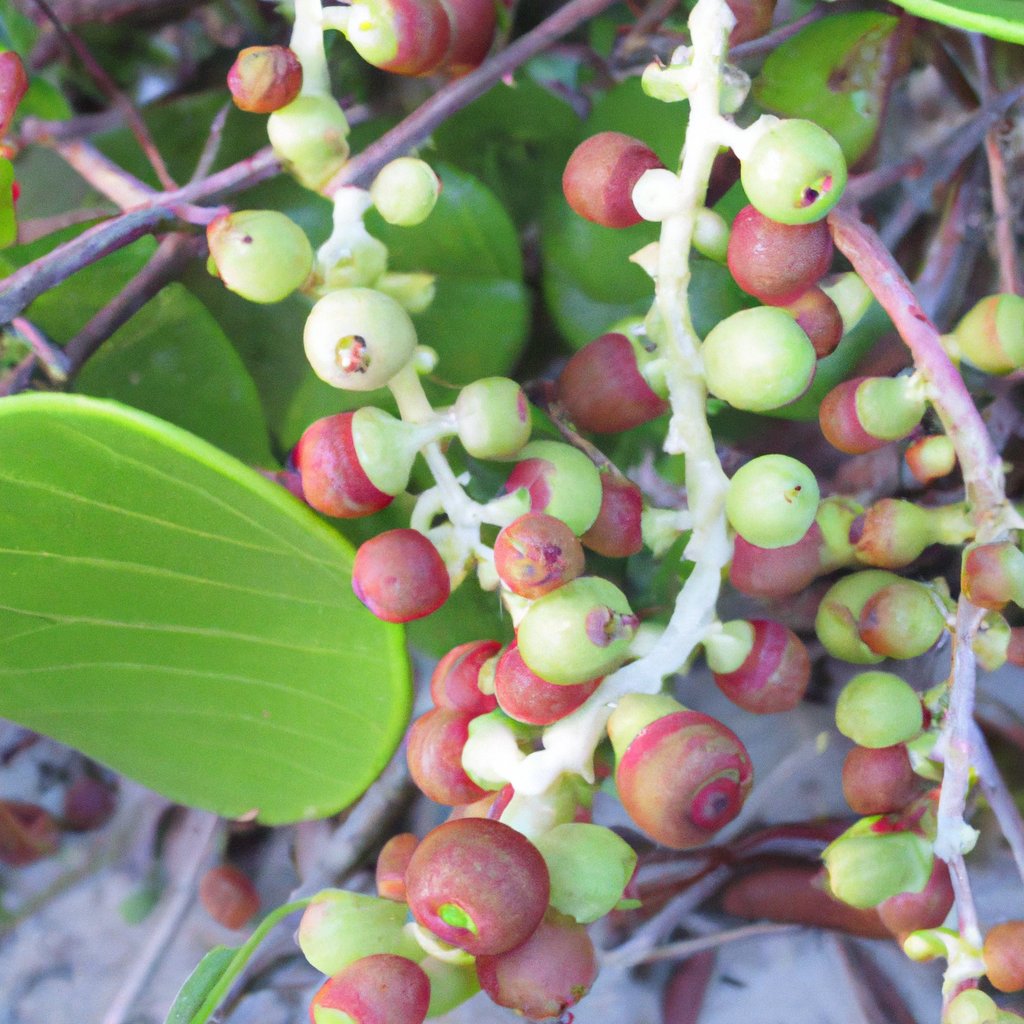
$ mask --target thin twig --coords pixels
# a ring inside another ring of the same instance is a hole
[[[55,144],[54,149],[87,183],[123,210],[127,210],[151,200],[158,192],[142,182],[113,162],[86,140],[72,140]]]
[[[41,217],[18,221],[18,245],[25,245],[67,228],[81,223],[109,218],[115,211],[108,207],[97,207],[93,208],[78,208],[48,217]]]
[[[993,127],[985,136],[984,144],[989,173],[994,221],[994,231],[999,271],[1001,292],[1020,294],[1020,275],[1014,225],[1015,215],[1008,191],[1006,168],[997,130]],[[983,101],[987,103],[993,92],[986,39],[979,34],[971,33],[969,38],[977,69]]]
[[[30,382],[36,366],[37,358],[34,353],[29,353],[24,357],[0,379],[0,398],[25,390]]]
[[[164,189],[175,189],[178,185],[170,175],[165,163],[144,121],[135,107],[95,58],[83,41],[67,29],[46,0],[34,0],[35,4],[42,10],[53,25],[58,34],[76,55],[103,94],[120,110]]]
[[[135,962],[102,1019],[101,1024],[124,1024],[133,1006],[153,972],[158,966],[168,946],[178,933],[181,922],[195,901],[197,879],[207,861],[211,845],[221,822],[221,818],[207,812],[190,809],[181,830],[182,838],[191,833],[183,856],[161,914],[143,945]]]
[[[37,326],[24,318],[16,317],[11,324],[28,343],[50,379],[56,383],[64,383],[68,376],[68,361],[65,352],[50,341]]]
[[[197,182],[203,180],[210,172],[218,154],[223,138],[224,127],[232,104],[226,103],[219,110],[212,121],[208,136],[195,166],[190,182]]]
[[[343,166],[322,190],[327,197],[333,196],[341,188],[352,185],[367,186],[378,170],[391,160],[421,143],[446,119],[470,103],[549,45],[612,5],[615,0],[571,0],[544,21],[474,71],[450,83],[436,93],[396,126]]]
[[[643,963],[686,959],[699,953],[720,947],[733,942],[770,935],[793,933],[801,927],[793,924],[767,923],[758,923],[734,928],[695,938],[677,941],[646,952],[640,952],[630,958],[616,961],[615,967],[628,968]]]
[[[191,183],[173,192],[158,194],[148,203],[95,226],[10,275],[0,286],[0,324],[7,323],[39,295],[65,280],[77,271],[140,237],[153,232],[160,224],[175,217],[181,206],[247,188],[280,172],[280,164],[270,148],[266,147],[252,156],[198,182]],[[207,211],[212,219],[217,211]]]
[[[971,732],[971,748],[972,762],[977,772],[980,787],[998,821],[1001,831],[1009,846],[1020,876],[1024,882],[1024,819],[995,762],[981,729],[973,722]]]
[[[152,257],[142,269],[113,300],[96,313],[66,345],[64,351],[66,358],[68,376],[73,377],[104,341],[137,312],[171,280],[178,276],[188,262],[204,248],[204,239],[183,234],[172,234],[161,241]]]

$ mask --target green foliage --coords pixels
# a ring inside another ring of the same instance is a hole
[[[25,394],[0,403],[0,443],[7,454],[0,482],[0,521],[4,538],[0,569],[6,582],[0,617],[0,714],[73,745],[175,799],[233,817],[253,811],[268,824],[328,814],[353,801],[381,770],[401,736],[409,711],[408,671],[399,630],[375,620],[356,600],[349,585],[351,549],[283,490],[192,435],[147,415],[85,397]]]
[[[1013,43],[1024,43],[1024,14],[1020,0],[893,0],[896,4],[912,14],[969,31],[982,33],[998,39]]]

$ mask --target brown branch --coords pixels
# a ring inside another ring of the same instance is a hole
[[[174,233],[162,240],[153,256],[116,297],[93,316],[88,322],[65,346],[66,371],[69,378],[73,377],[104,341],[133,316],[171,280],[179,275],[189,261],[205,249],[205,240],[201,237]]]
[[[279,173],[281,165],[268,146],[248,158],[198,182],[191,183],[173,192],[156,194],[151,202],[95,226],[10,275],[0,286],[0,324],[7,323],[39,295],[63,281],[85,266],[153,231],[162,223],[175,217],[183,205],[242,190]]]
[[[572,0],[532,30],[525,34],[473,72],[451,82],[435,94],[401,122],[343,166],[322,190],[328,198],[345,186],[354,185],[367,186],[378,170],[391,160],[421,143],[445,120],[480,96],[530,58],[545,49],[553,42],[612,5],[615,0]]]

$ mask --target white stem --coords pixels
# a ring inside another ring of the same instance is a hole
[[[330,81],[323,41],[323,12],[320,0],[295,0],[295,19],[289,46],[299,59],[303,69],[303,80],[301,90],[302,96],[331,96]]]

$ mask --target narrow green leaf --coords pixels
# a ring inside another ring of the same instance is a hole
[[[167,1016],[165,1024],[189,1024],[193,1019],[233,959],[236,952],[235,948],[224,946],[216,946],[208,951],[202,958],[179,992]]]
[[[895,4],[915,15],[945,24],[983,34],[1012,43],[1024,43],[1024,0],[892,0]]]
[[[76,391],[97,397],[114,399],[167,420],[198,435],[239,458],[264,467],[273,463],[256,386],[219,324],[198,299],[178,283],[165,288],[107,340],[76,377]]]
[[[383,768],[403,733],[411,699],[401,629],[377,621],[355,598],[350,587],[351,546],[284,490],[193,435],[143,413],[82,396],[27,394],[0,401],[0,579],[0,714],[73,746],[174,799],[232,817],[250,813],[271,824],[331,814],[355,800]]]

